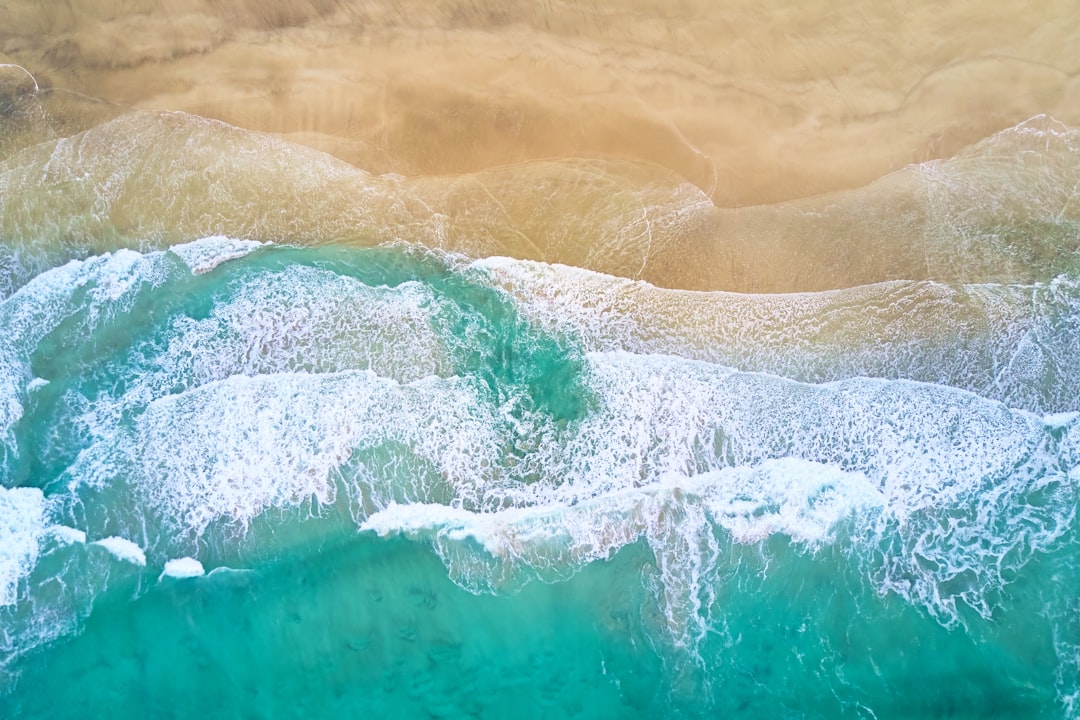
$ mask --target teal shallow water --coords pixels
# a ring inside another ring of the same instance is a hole
[[[1036,276],[1008,282],[880,283],[810,295],[682,294],[557,265],[471,257],[403,242],[305,247],[212,236],[163,248],[156,240],[140,250],[49,246],[58,255],[33,259],[25,237],[5,238],[12,290],[0,302],[0,713],[5,717],[199,717],[876,718],[1075,717],[1080,710],[1080,537],[1080,416],[1075,405],[1080,309],[1071,224],[1031,240],[1040,253]],[[1012,248],[1040,229],[1021,217],[1007,234]]]
[[[650,642],[649,599],[636,580],[650,553],[636,545],[558,585],[534,583],[512,597],[475,596],[448,581],[443,567],[424,548],[404,542],[353,538],[339,546],[242,572],[227,571],[196,579],[164,582],[132,602],[132,583],[119,583],[100,603],[78,637],[23,661],[17,690],[2,701],[6,716],[83,718],[87,708],[108,708],[111,717],[335,717],[340,716],[453,717],[869,717],[871,707],[876,717],[1058,717],[1051,679],[1057,670],[1050,619],[1040,616],[1042,598],[1022,588],[993,626],[948,631],[918,611],[867,590],[836,557],[807,558],[777,546],[768,573],[757,553],[732,550],[729,559],[742,566],[724,589],[723,626],[701,646],[701,665],[687,667],[685,659]],[[1050,581],[1047,566],[1029,571],[1035,583]]]

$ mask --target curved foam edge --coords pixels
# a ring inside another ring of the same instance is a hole
[[[669,289],[571,266],[497,257],[473,261],[472,265],[513,297],[519,313],[551,332],[570,333],[589,350],[675,355],[750,371],[766,372],[806,382],[825,382],[860,376],[905,379],[951,385],[1036,413],[1075,409],[1078,376],[1071,330],[1080,319],[1080,286],[1068,275],[1035,285],[969,284],[896,280],[842,289],[768,295]]]
[[[146,558],[142,549],[137,545],[131,541],[118,536],[112,536],[95,541],[91,544],[103,547],[118,559],[127,562],[140,566],[146,566]]]
[[[78,529],[62,525],[54,525],[48,528],[48,532],[61,544],[65,545],[86,544],[86,533]]]
[[[189,557],[184,557],[170,560],[166,562],[162,573],[159,577],[159,581],[167,577],[180,579],[204,576],[205,572],[203,565],[196,559]]]
[[[760,466],[728,468],[690,477],[673,473],[656,483],[601,495],[568,507],[559,504],[505,509],[490,514],[430,503],[392,504],[368,517],[360,526],[360,531],[372,531],[380,536],[401,535],[415,539],[437,535],[452,540],[475,539],[491,554],[504,555],[523,540],[546,542],[557,535],[576,536],[574,525],[623,523],[640,531],[630,541],[649,530],[652,523],[663,521],[639,514],[645,501],[669,505],[698,502],[707,507],[717,524],[725,528],[737,542],[752,543],[779,532],[801,542],[822,542],[835,522],[857,509],[884,505],[885,498],[864,475],[858,472],[846,472],[828,465],[791,458],[764,461]]]
[[[168,251],[179,257],[195,276],[209,272],[225,262],[242,257],[267,244],[256,240],[236,239],[221,235],[215,235],[171,246]]]
[[[765,461],[758,466],[728,468],[690,477],[673,473],[650,485],[615,491],[570,506],[548,505],[480,513],[437,504],[393,504],[371,515],[359,528],[383,537],[400,535],[416,541],[431,542],[455,582],[475,593],[513,592],[532,579],[555,580],[574,574],[590,562],[610,558],[623,547],[645,539],[658,562],[654,575],[657,603],[666,620],[667,640],[688,649],[708,630],[708,608],[698,599],[709,592],[710,577],[723,569],[714,532],[721,527],[733,541],[746,544],[762,541],[774,534],[785,534],[795,542],[811,548],[827,541],[834,526],[842,519],[883,507],[885,499],[864,474],[792,458]]]
[[[861,510],[881,507],[886,500],[865,475],[795,458],[768,460],[756,466],[728,468],[690,477],[671,473],[657,483],[609,492],[569,506],[558,504],[513,508],[492,512],[478,512],[432,503],[392,504],[368,517],[359,527],[383,537],[399,535],[415,540],[432,540],[445,559],[453,549],[459,580],[472,589],[493,591],[506,588],[507,577],[477,576],[472,571],[485,572],[481,561],[472,570],[460,564],[459,550],[476,553],[467,546],[479,547],[493,559],[514,561],[541,573],[560,565],[575,570],[593,560],[607,558],[626,545],[645,537],[660,548],[671,533],[685,533],[693,515],[709,525],[724,528],[735,542],[753,543],[781,533],[797,542],[814,545],[827,540],[834,523]],[[709,528],[695,525],[692,532],[705,533]]]

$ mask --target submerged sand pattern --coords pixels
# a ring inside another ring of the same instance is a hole
[[[767,206],[719,209],[697,187],[660,168],[640,162],[572,158],[524,163],[464,175],[409,178],[391,174],[374,175],[317,150],[185,113],[125,114],[74,136],[29,146],[0,162],[0,229],[7,240],[7,292],[51,264],[119,247],[155,248],[210,235],[283,243],[372,245],[399,240],[477,257],[500,255],[570,265],[672,288],[745,292],[801,292],[829,290],[892,280],[935,280],[954,283],[1042,283],[1075,267],[1080,249],[1080,132],[1042,115],[969,147],[952,159],[909,166],[862,188]]]
[[[502,0],[421,1],[309,0],[221,3],[208,0],[54,3],[13,0],[0,8],[0,62],[20,62],[47,86],[103,99],[121,109],[182,110],[253,130],[276,133],[323,150],[376,174],[454,174],[549,157],[610,157],[651,162],[684,177],[722,207],[766,203],[864,184],[908,163],[952,155],[962,147],[1039,113],[1048,112],[1070,125],[1080,124],[1080,58],[1073,50],[1080,39],[1080,18],[1071,0],[996,3],[992,15],[970,0],[928,1],[891,9],[865,0],[713,3],[702,0],[575,3]]]

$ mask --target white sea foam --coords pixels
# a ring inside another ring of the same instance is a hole
[[[716,529],[735,542],[756,542],[778,533],[807,544],[823,542],[836,520],[868,507],[880,508],[869,531],[899,539],[868,567],[881,588],[922,604],[945,622],[955,621],[959,602],[988,615],[1011,570],[1054,544],[1075,514],[1076,414],[1035,416],[960,390],[915,382],[860,379],[814,385],[669,356],[589,353],[582,376],[588,411],[579,420],[557,423],[540,412],[522,412],[515,398],[490,393],[478,377],[451,377],[458,338],[440,336],[434,317],[445,309],[434,290],[417,282],[376,289],[320,268],[295,267],[234,282],[231,297],[201,319],[178,317],[161,340],[139,346],[123,395],[84,403],[92,442],[68,471],[73,486],[125,487],[183,543],[221,525],[240,532],[269,508],[349,503],[357,521],[376,531],[392,520],[435,541],[455,578],[472,587],[501,587],[521,581],[520,564],[537,572],[563,573],[645,536],[658,554],[658,594],[684,644],[701,629],[688,619],[701,618],[717,556]],[[160,259],[127,253],[66,266],[74,287],[91,265],[112,279],[89,305],[121,304]],[[659,517],[675,507],[683,519],[663,534],[640,517]],[[490,559],[478,563],[465,554],[478,543]],[[100,520],[91,535],[126,532]],[[541,545],[559,561],[526,555]],[[428,513],[406,523],[404,513]]]
[[[91,296],[96,303],[91,307],[95,322],[98,313],[109,313],[114,311],[116,303],[126,296],[130,296],[130,291],[147,278],[147,270],[151,270],[152,262],[146,262],[146,258],[141,254],[131,250],[121,249],[109,254],[99,256],[106,261],[99,265],[92,275],[84,274],[78,280],[77,287],[89,287]]]
[[[707,629],[701,599],[723,567],[717,555],[716,528],[724,528],[736,542],[756,542],[778,532],[812,548],[827,540],[836,522],[882,505],[885,500],[864,475],[791,458],[765,462],[756,467],[727,468],[692,477],[670,475],[660,482],[601,495],[571,506],[548,505],[480,513],[434,504],[391,505],[368,518],[360,528],[383,536],[398,534],[432,543],[455,581],[477,592],[512,592],[533,577],[551,581],[575,573],[589,562],[610,557],[619,549],[644,538],[650,546],[658,564],[660,604],[676,644],[690,647]]]
[[[67,398],[71,407],[86,407],[80,419],[88,434],[106,441],[114,432],[119,417],[166,395],[239,375],[251,376],[302,372],[321,373],[369,369],[380,375],[406,382],[432,375],[452,375],[455,354],[460,354],[465,338],[440,336],[435,330],[435,315],[448,311],[445,301],[419,282],[406,282],[394,287],[371,287],[359,281],[318,268],[294,266],[279,272],[263,273],[233,284],[233,295],[217,304],[208,317],[195,319],[182,314],[176,317],[158,340],[138,346],[138,353],[127,360],[133,376],[120,397],[101,396],[89,404],[77,397]]]
[[[691,636],[688,618],[699,617],[707,584],[716,549],[703,527],[722,527],[737,542],[754,542],[779,532],[801,542],[820,541],[834,521],[857,507],[877,507],[881,511],[864,517],[870,537],[894,537],[899,543],[876,561],[873,541],[855,552],[863,555],[882,592],[894,592],[920,604],[946,624],[957,623],[959,602],[989,616],[1006,579],[1035,553],[1047,551],[1070,526],[1075,512],[1076,488],[1058,468],[1071,462],[1065,440],[1054,440],[1043,419],[955,389],[904,381],[853,380],[816,386],[667,357],[617,354],[590,355],[586,377],[600,404],[560,443],[540,443],[526,463],[547,480],[509,497],[519,507],[489,516],[431,507],[393,507],[371,517],[362,527],[382,533],[401,532],[433,541],[457,580],[477,590],[515,586],[514,561],[528,568],[576,567],[648,532],[638,518],[652,478],[683,478],[680,492],[697,493],[698,504],[681,504],[682,519],[654,548],[667,548],[660,558],[660,591],[669,622]],[[650,489],[654,518],[665,506]],[[580,519],[600,502],[607,512]],[[580,543],[569,527],[589,529]],[[497,562],[470,556],[478,547]]]
[[[168,577],[183,579],[184,578],[198,577],[204,575],[205,571],[201,562],[196,559],[189,557],[171,559],[166,562],[162,573],[158,580]]]
[[[87,539],[84,531],[64,525],[53,525],[48,528],[48,532],[61,543],[66,545],[81,544],[85,544]]]
[[[35,488],[0,488],[0,607],[16,603],[16,595],[19,581],[30,571],[37,559],[39,538],[46,530],[46,501],[41,491]]]
[[[284,271],[262,275],[245,282],[228,301],[219,304],[207,319],[196,321],[181,317],[170,330],[168,343],[151,364],[171,371],[169,382],[200,383],[237,374],[250,375],[300,371],[321,372],[369,368],[382,375],[407,381],[433,374],[447,374],[452,366],[446,350],[455,340],[437,337],[432,322],[442,303],[429,288],[413,281],[394,287],[370,287],[357,280],[316,268],[292,267]]]
[[[0,303],[0,327],[4,328],[0,336],[0,445],[6,446],[9,452],[14,452],[14,443],[10,430],[23,414],[23,389],[33,380],[28,363],[29,353],[45,334],[52,330],[60,321],[84,263],[73,261],[65,265],[43,274]]]
[[[1044,419],[957,389],[911,382],[856,379],[816,386],[666,356],[589,354],[582,379],[592,398],[589,413],[560,429],[536,412],[515,418],[468,379],[431,377],[405,385],[366,371],[229,378],[150,402],[131,431],[114,434],[81,456],[71,473],[79,478],[127,478],[146,506],[182,535],[199,535],[218,522],[243,528],[268,508],[348,502],[360,522],[379,509],[423,503],[457,508],[387,511],[405,527],[422,528],[432,513],[460,513],[440,520],[445,538],[481,537],[494,558],[504,535],[476,528],[472,514],[503,510],[497,522],[522,523],[512,513],[543,513],[535,508],[589,508],[630,501],[661,478],[680,478],[714,487],[682,510],[694,515],[664,540],[684,550],[667,553],[663,566],[665,595],[684,597],[671,588],[706,586],[685,579],[703,574],[712,561],[693,548],[712,547],[699,528],[720,527],[736,542],[754,542],[779,532],[799,542],[819,542],[836,518],[870,505],[882,508],[868,531],[897,538],[887,556],[867,565],[883,592],[895,592],[926,607],[946,623],[956,621],[959,602],[987,615],[1011,571],[1054,543],[1071,522],[1076,485],[1069,480],[1072,430],[1053,431]],[[619,539],[578,543],[599,555],[564,555],[564,568],[601,556],[646,531],[624,519],[639,510],[582,525]],[[492,587],[516,577],[512,568],[492,571]],[[405,523],[401,513],[428,514]],[[378,530],[387,515],[364,526]]]
[[[262,247],[264,243],[255,240],[235,239],[219,235],[214,235],[190,242],[177,244],[170,247],[168,251],[181,258],[194,275],[199,275],[209,272],[225,262],[242,257]]]
[[[33,377],[29,365],[29,355],[43,338],[68,318],[79,316],[82,331],[89,334],[102,320],[128,310],[142,284],[160,285],[167,275],[159,262],[160,255],[145,257],[128,249],[70,263],[40,274],[0,304],[0,366],[0,448],[15,453],[12,427],[22,416],[25,393],[42,387],[49,379]],[[76,299],[76,292],[85,290],[85,297]]]
[[[574,334],[591,352],[626,351],[638,354],[671,354],[749,371],[763,371],[806,382],[823,382],[855,377],[908,379],[952,385],[1016,407],[1041,412],[1074,409],[1080,392],[1080,284],[1066,277],[1033,286],[989,284],[971,285],[897,281],[824,292],[762,295],[674,290],[573,267],[504,258],[487,258],[473,263],[512,295],[521,314],[552,332]]]
[[[483,408],[471,384],[458,380],[440,382],[433,378],[404,386],[365,370],[325,375],[287,374],[249,378],[237,376],[152,402],[140,418],[134,434],[113,436],[123,449],[122,467],[110,469],[111,451],[104,443],[81,457],[74,476],[84,478],[130,475],[149,508],[157,508],[176,530],[199,534],[219,519],[244,526],[271,506],[292,506],[312,500],[324,505],[335,501],[339,480],[358,497],[377,504],[399,501],[449,501],[457,497],[481,504],[486,490],[475,472],[478,463],[496,465],[501,447],[494,430],[499,421]],[[341,470],[349,461],[354,467],[343,477]]]
[[[581,433],[592,451],[591,468],[604,467],[621,485],[671,470],[754,464],[766,458],[790,456],[863,473],[884,496],[885,510],[873,531],[898,540],[879,565],[869,564],[883,592],[895,592],[922,605],[946,624],[958,621],[958,602],[988,617],[993,611],[995,595],[1034,553],[1048,551],[1072,524],[1076,511],[1077,489],[1062,472],[1062,465],[1075,462],[1066,439],[1056,439],[1040,418],[955,389],[904,381],[852,380],[815,386],[667,358],[645,358],[616,354],[593,357],[589,367],[590,385],[600,389],[607,416],[602,427]],[[614,448],[604,438],[613,434],[641,438],[628,447]],[[651,435],[633,432],[642,419],[653,429]],[[858,551],[869,556],[875,552],[871,545]]]
[[[1044,421],[1047,427],[1054,429],[1064,429],[1069,427],[1075,423],[1080,417],[1080,413],[1076,412],[1067,412],[1048,415],[1044,416]]]
[[[370,516],[359,528],[382,535],[401,534],[412,537],[441,536],[453,541],[474,540],[490,554],[504,557],[518,554],[525,563],[537,567],[540,555],[552,552],[551,542],[575,541],[592,556],[605,557],[663,522],[675,522],[680,504],[697,502],[706,508],[713,523],[726,529],[738,542],[755,542],[779,532],[799,542],[818,543],[826,539],[833,524],[856,510],[883,505],[884,498],[865,476],[791,458],[767,461],[756,467],[727,468],[691,477],[670,475],[661,482],[602,494],[572,506],[548,505],[513,508],[488,513],[474,512],[457,507],[429,503],[392,504]],[[620,532],[609,531],[608,542],[597,542],[608,523],[623,526]],[[532,541],[545,546],[538,552],[523,549]]]
[[[101,546],[107,550],[118,559],[127,562],[140,566],[146,566],[146,558],[144,552],[139,546],[127,539],[117,536],[112,536],[92,542],[92,544]]]

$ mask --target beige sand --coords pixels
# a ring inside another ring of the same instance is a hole
[[[0,235],[23,259],[49,252],[55,262],[122,247],[153,248],[214,234],[292,244],[408,242],[481,257],[500,255],[570,265],[672,288],[768,293],[830,290],[890,280],[935,280],[951,283],[1030,283],[1074,272],[1080,257],[1080,132],[1042,116],[1002,132],[948,159],[909,167],[860,188],[770,205],[733,209],[717,208],[693,185],[648,163],[592,159],[535,161],[453,176],[376,176],[308,147],[185,113],[136,112],[123,115],[71,137],[37,144],[0,161]]]
[[[692,181],[722,207],[767,203],[865,184],[910,162],[943,156],[1039,112],[1048,112],[1070,125],[1080,125],[1080,6],[1073,0],[979,2],[975,0],[923,0],[894,7],[870,0],[601,0],[577,3],[515,0],[389,0],[379,3],[356,0],[82,0],[70,3],[11,0],[0,5],[0,61],[23,64],[44,84],[108,100],[117,107],[74,103],[51,110],[54,126],[87,126],[129,107],[184,110],[315,146],[373,173],[452,174],[549,157],[607,157],[648,160]]]

